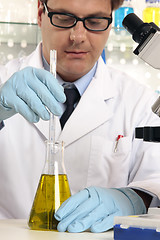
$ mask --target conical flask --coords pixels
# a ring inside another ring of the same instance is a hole
[[[45,166],[39,182],[39,183],[30,214],[28,225],[33,230],[56,230],[58,222],[54,217],[55,212],[63,202],[71,196],[67,177],[64,165],[64,147],[63,143],[47,141],[47,146]]]

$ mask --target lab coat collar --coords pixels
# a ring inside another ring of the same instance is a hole
[[[37,68],[43,68],[43,64],[41,55],[42,47],[42,42],[40,42],[34,52],[33,52],[28,56],[21,59],[21,65],[20,70],[26,67],[31,66]]]

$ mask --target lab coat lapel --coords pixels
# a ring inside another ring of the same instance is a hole
[[[112,109],[108,103],[116,94],[114,87],[112,85],[110,76],[103,62],[100,59],[98,66],[97,72],[95,76],[81,98],[81,99],[76,108],[66,123],[62,132],[59,139],[64,141],[66,146],[70,144],[88,133],[110,119],[113,114]]]
[[[79,103],[69,119],[68,119],[62,132],[61,133],[61,128],[60,123],[57,123],[57,131],[56,129],[57,134],[56,138],[60,141],[64,141],[66,146],[70,144],[83,136],[99,126],[111,118],[112,114],[111,108],[107,107],[106,101],[113,98],[115,94],[115,90],[112,85],[110,76],[102,59],[99,59],[96,75],[81,98]],[[43,68],[42,60],[41,55],[41,42],[33,53],[24,60],[26,61],[21,60],[21,65],[20,69],[23,69],[25,67],[30,66],[39,68]],[[49,121],[44,121],[40,119],[39,122],[34,124],[34,126],[39,132],[39,133],[43,135],[44,139],[49,139]]]

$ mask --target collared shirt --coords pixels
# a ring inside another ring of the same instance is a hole
[[[65,88],[66,87],[74,87],[71,85],[75,85],[76,87],[79,92],[80,96],[82,96],[85,91],[90,83],[95,74],[97,67],[97,62],[92,69],[85,75],[79,79],[72,83],[68,82],[70,83],[64,81],[57,73],[57,76],[56,76],[59,83],[61,85]],[[42,50],[41,52],[42,56],[42,60],[43,64],[45,70],[50,71],[50,66],[44,57]],[[62,110],[62,114],[63,114],[66,108],[66,105],[60,103]],[[75,103],[75,107],[76,107],[78,103],[79,102]],[[60,115],[59,117],[61,117]]]

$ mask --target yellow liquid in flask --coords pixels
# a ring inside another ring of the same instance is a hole
[[[31,229],[36,230],[56,230],[58,222],[54,217],[55,210],[67,199],[71,196],[67,176],[66,174],[60,174],[56,176],[55,175],[43,174],[41,177],[36,194],[31,211],[29,220],[28,224]]]

